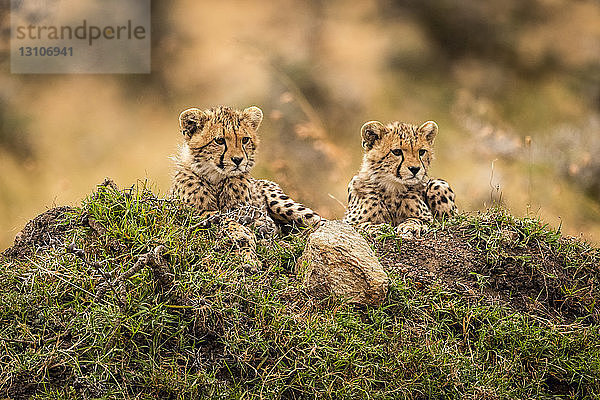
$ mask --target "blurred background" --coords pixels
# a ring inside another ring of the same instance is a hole
[[[110,177],[122,188],[147,179],[156,191],[165,194],[170,186],[171,160],[181,139],[178,129],[178,113],[190,106],[205,108],[222,104],[241,108],[258,104],[265,114],[259,160],[253,176],[277,180],[286,191],[330,219],[343,216],[347,184],[359,167],[361,159],[360,127],[366,120],[422,122],[433,118],[440,127],[432,176],[446,178],[455,189],[460,210],[475,211],[500,202],[517,215],[539,216],[553,227],[561,226],[564,233],[600,243],[600,3],[595,0],[501,0],[484,2],[472,0],[261,1],[188,0],[156,1],[152,4],[152,74],[144,75],[10,75],[10,33],[9,0],[0,0],[0,235],[0,250],[10,246],[16,233],[35,215],[56,205],[76,205],[106,177]]]

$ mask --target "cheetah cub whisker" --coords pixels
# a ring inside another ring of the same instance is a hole
[[[429,179],[428,170],[434,155],[433,150],[435,138],[439,130],[436,122],[428,121],[419,126],[399,122],[395,122],[385,125],[378,121],[371,121],[364,124],[361,130],[362,143],[364,150],[362,166],[359,172],[348,185],[348,207],[343,220],[349,223],[370,231],[377,230],[380,224],[390,224],[395,226],[397,234],[405,238],[412,238],[419,235],[426,230],[427,224],[433,221],[433,217],[453,214],[456,210],[454,193],[446,181],[439,179]]]
[[[175,170],[171,193],[185,203],[196,207],[210,219],[214,217],[243,214],[237,211],[244,208],[254,210],[244,216],[243,221],[227,221],[224,225],[228,231],[228,236],[235,236],[234,230],[238,228],[241,243],[251,243],[243,248],[255,246],[255,241],[248,240],[249,230],[241,224],[254,226],[262,236],[273,235],[281,224],[292,224],[298,226],[314,226],[320,224],[322,218],[309,208],[293,200],[282,191],[278,184],[267,180],[258,180],[250,176],[250,172],[255,163],[255,158],[259,141],[257,131],[263,119],[263,114],[260,108],[252,106],[242,111],[222,106],[204,110],[190,108],[182,112],[179,117],[180,129],[185,141],[175,159]]]

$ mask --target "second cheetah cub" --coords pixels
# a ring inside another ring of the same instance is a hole
[[[429,121],[419,126],[398,122],[394,122],[384,126],[381,122],[372,121],[364,124],[361,130],[362,143],[365,150],[360,171],[351,181],[348,187],[348,207],[344,219],[348,223],[367,228],[386,223],[396,226],[396,231],[401,237],[410,238],[420,235],[426,228],[426,224],[432,221],[435,215],[447,215],[456,212],[455,195],[447,182],[440,179],[429,179],[428,170],[433,157],[433,144],[439,128],[435,122]]]

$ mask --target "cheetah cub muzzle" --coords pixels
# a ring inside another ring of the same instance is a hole
[[[379,225],[386,223],[395,226],[397,234],[405,238],[412,238],[418,236],[427,228],[427,224],[433,221],[433,217],[453,214],[456,210],[454,193],[446,181],[439,179],[430,179],[427,174],[434,155],[433,148],[438,129],[437,124],[431,120],[419,126],[398,122],[394,122],[384,126],[381,122],[373,121],[364,124],[361,130],[362,142],[364,153],[362,165],[359,172],[350,182],[348,188],[348,208],[344,218],[346,222],[371,231],[377,230]]]

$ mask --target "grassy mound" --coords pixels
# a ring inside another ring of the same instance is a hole
[[[484,215],[462,216],[435,226],[421,241],[402,241],[385,229],[377,237],[368,237],[390,275],[391,285],[387,300],[381,307],[357,307],[336,299],[318,303],[304,293],[292,271],[306,241],[303,233],[261,243],[258,252],[264,268],[254,275],[240,268],[240,260],[216,227],[203,229],[195,211],[156,197],[143,184],[122,192],[106,184],[84,201],[81,208],[55,208],[31,221],[12,247],[3,253],[0,271],[0,396],[15,398],[371,398],[375,399],[422,398],[492,399],[515,398],[597,398],[600,394],[600,317],[595,305],[600,289],[600,251],[551,231],[534,219],[516,219],[497,209]]]

